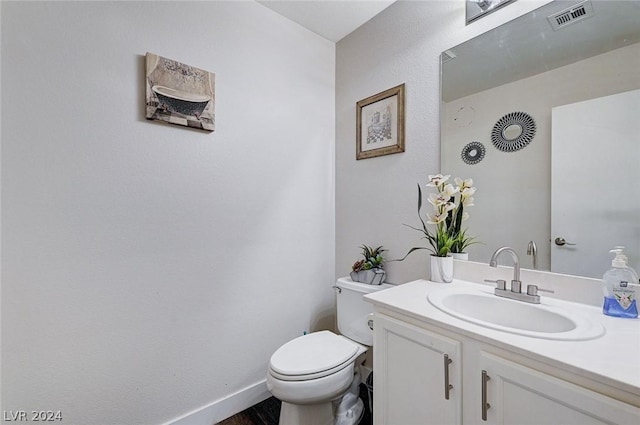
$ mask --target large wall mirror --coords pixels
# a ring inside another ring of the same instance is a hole
[[[553,1],[527,14],[444,52],[441,57],[441,169],[443,174],[473,179],[477,190],[474,207],[469,209],[468,231],[482,242],[469,248],[469,259],[487,263],[492,252],[500,246],[512,246],[518,253],[523,267],[598,278],[610,267],[609,249],[622,244],[633,268],[640,269],[640,1],[591,1]],[[525,134],[531,139],[511,148]]]

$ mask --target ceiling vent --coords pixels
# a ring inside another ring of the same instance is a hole
[[[547,18],[551,25],[554,31],[558,30],[572,24],[593,16],[594,14],[593,7],[590,0],[586,0],[552,15]]]

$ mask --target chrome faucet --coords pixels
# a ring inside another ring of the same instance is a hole
[[[528,285],[526,294],[521,292],[520,269],[520,264],[518,255],[511,247],[501,247],[495,251],[491,257],[489,264],[492,267],[497,267],[497,258],[504,252],[511,254],[514,264],[514,272],[510,290],[506,290],[506,284],[505,280],[496,280],[497,286],[494,292],[496,296],[508,298],[531,303],[538,304],[540,303],[540,297],[537,293],[538,289],[536,285]]]
[[[537,268],[537,248],[536,243],[532,240],[533,241],[529,241],[527,249],[527,255],[531,255],[533,260],[532,265],[534,270],[538,269]]]
[[[521,285],[520,276],[520,271],[519,258],[516,252],[512,248],[508,247],[501,247],[495,251],[492,255],[489,265],[492,267],[497,267],[497,259],[500,254],[504,252],[507,252],[511,254],[514,264],[514,270],[513,279],[511,282],[511,290],[514,292],[520,292],[520,283]],[[514,282],[517,285],[514,289]]]

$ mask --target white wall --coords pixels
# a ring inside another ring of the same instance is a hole
[[[497,11],[466,27],[464,1],[398,1],[336,45],[336,276],[346,275],[359,254],[359,244],[382,245],[388,248],[387,258],[401,258],[412,246],[423,246],[419,233],[402,224],[417,225],[417,184],[426,184],[428,175],[440,172],[439,93],[439,56],[441,52],[544,4],[549,1],[521,0]],[[406,152],[397,154],[358,161],[355,160],[355,106],[357,101],[402,83],[406,83]],[[420,251],[412,254],[405,262],[387,263],[388,282],[400,283],[427,276],[428,252]]]
[[[475,197],[475,206],[470,211],[469,228],[483,243],[474,245],[469,250],[471,260],[487,262],[496,247],[507,245],[516,249],[524,267],[532,268],[531,257],[526,255],[527,241],[534,240],[538,248],[538,269],[551,270],[551,252],[550,239],[556,238],[551,233],[551,112],[553,107],[640,88],[638,73],[640,65],[640,43],[631,45],[562,67],[459,99],[444,104],[444,116],[443,138],[447,140],[444,153],[446,173],[463,177],[473,177],[475,185],[480,188]],[[532,142],[524,149],[510,153],[501,152],[493,147],[490,137],[493,126],[500,117],[515,111],[527,112],[536,121],[536,133]],[[483,143],[487,151],[485,158],[478,164],[468,165],[461,160],[460,154],[465,145],[474,140]],[[458,110],[464,108],[475,110],[472,122],[465,126],[456,125],[455,120]],[[604,192],[610,186],[610,181],[602,181]],[[517,197],[504,198],[505,193],[518,193]],[[579,270],[572,270],[573,274],[586,274]],[[526,99],[521,98],[526,92]]]
[[[65,424],[159,424],[264,382],[268,357],[282,343],[309,330],[333,326],[334,213],[335,45],[279,16],[255,2],[2,2],[2,410],[61,410]],[[144,117],[144,55],[148,51],[216,73],[216,132],[208,133],[147,121]],[[209,416],[208,424],[222,418]]]

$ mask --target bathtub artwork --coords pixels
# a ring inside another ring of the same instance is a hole
[[[164,122],[213,132],[215,127],[215,74],[183,63],[147,52],[146,57],[146,118],[150,120],[156,120]]]

